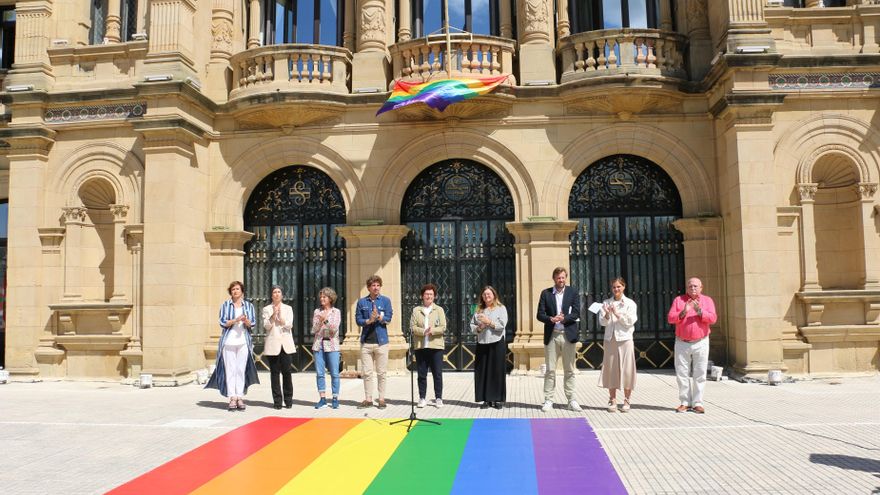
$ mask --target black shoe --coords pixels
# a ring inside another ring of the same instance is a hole
[[[494,408],[500,410],[502,409],[503,405],[503,403],[501,402],[494,402],[493,405]]]
[[[288,403],[284,405],[285,408],[290,409],[292,408],[292,403]]]
[[[278,410],[282,409],[282,406],[278,404],[277,404],[273,406],[274,408],[274,409]]]
[[[490,407],[491,403],[489,402],[484,402],[480,404],[479,408],[482,409],[486,409]]]

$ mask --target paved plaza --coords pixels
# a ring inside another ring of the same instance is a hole
[[[880,494],[880,376],[802,381],[774,386],[727,381],[707,383],[705,415],[673,413],[678,400],[674,376],[670,371],[640,373],[631,413],[607,413],[605,391],[595,386],[599,372],[587,371],[579,373],[577,397],[585,411],[577,414],[558,407],[551,413],[541,413],[542,379],[535,376],[508,376],[508,407],[500,411],[475,408],[471,373],[445,373],[444,407],[417,409],[422,418],[492,418],[585,417],[594,429],[628,491],[640,494],[721,493],[800,494]],[[5,494],[77,494],[105,492],[238,427],[267,416],[377,418],[396,418],[409,416],[409,376],[389,377],[388,409],[357,410],[354,405],[363,398],[361,380],[343,379],[340,410],[312,409],[316,395],[313,374],[294,374],[294,408],[274,411],[266,373],[261,375],[262,384],[251,388],[246,412],[226,412],[226,401],[214,390],[205,390],[195,384],[174,388],[139,389],[114,383],[88,382],[11,383],[0,386],[0,443],[2,450],[0,489]],[[248,492],[230,488],[235,494]]]

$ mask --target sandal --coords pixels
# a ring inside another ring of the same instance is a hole
[[[616,412],[617,410],[616,404],[616,400],[611,398],[608,402],[607,407],[608,412]]]
[[[228,405],[228,411],[233,411],[237,410],[237,405],[236,400],[235,398],[231,398]]]
[[[237,406],[238,410],[244,411],[246,408],[246,406],[242,398],[238,398],[237,402]]]
[[[621,412],[623,412],[625,413],[630,411],[630,407],[631,408],[629,399],[625,399],[622,407],[621,408]]]

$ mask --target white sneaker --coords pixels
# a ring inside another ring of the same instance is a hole
[[[569,403],[569,409],[572,411],[579,412],[583,410],[575,400],[571,400]]]
[[[422,398],[421,398],[418,403],[417,406],[419,408],[424,408],[426,405],[426,399]]]
[[[542,412],[549,412],[553,410],[553,402],[549,400],[545,401],[541,408]]]
[[[434,402],[435,407],[439,408],[443,407],[443,400],[440,398],[436,398]]]

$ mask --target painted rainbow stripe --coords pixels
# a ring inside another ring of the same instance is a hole
[[[442,112],[447,106],[460,101],[489,93],[510,76],[503,75],[495,77],[479,78],[440,79],[421,83],[408,82],[400,80],[396,81],[390,96],[376,114],[377,115],[415,103],[421,102],[426,104],[430,107]]]
[[[109,492],[114,495],[156,493],[168,495],[181,494],[275,493],[394,494],[416,491],[421,494],[470,494],[477,493],[556,494],[581,493],[625,494],[626,490],[586,419],[444,419],[441,426],[418,424],[407,435],[405,425],[391,425],[391,420],[347,419],[298,419],[270,417],[258,420],[221,436]]]

